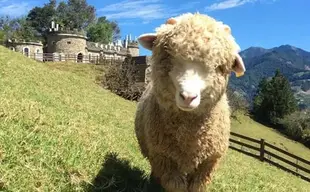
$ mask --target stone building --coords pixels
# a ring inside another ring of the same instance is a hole
[[[142,83],[146,85],[150,82],[151,68],[151,57],[149,56],[136,56],[138,57],[133,57],[132,59],[136,66],[137,70],[136,79],[138,83]]]
[[[19,41],[16,40],[9,40],[5,42],[5,46],[13,51],[19,52],[23,54],[28,57],[34,58],[34,59],[42,61],[43,59],[42,55],[43,51],[43,44],[40,42]]]
[[[46,53],[51,54],[60,59],[70,58],[70,60],[75,57],[77,62],[93,62],[99,58],[106,59],[119,59],[123,60],[129,54],[134,57],[139,55],[139,48],[137,40],[131,40],[131,37],[127,35],[125,40],[123,42],[120,40],[116,42],[111,42],[107,44],[104,44],[96,42],[91,42],[87,40],[86,33],[82,31],[61,29],[60,30],[59,25],[52,22],[52,25],[47,36],[47,42]]]
[[[116,42],[111,42],[107,44],[104,44],[96,42],[92,42],[88,41],[85,31],[72,30],[58,27],[60,26],[53,21],[47,35],[47,41],[45,46],[40,42],[19,42],[11,40],[7,41],[5,46],[9,48],[14,51],[20,52],[29,57],[34,58],[41,61],[67,61],[67,60],[79,62],[89,63],[93,63],[99,61],[99,59],[115,59],[124,60],[129,53],[133,57],[139,56],[139,48],[137,40],[132,40],[131,36],[127,35],[123,41],[119,40]]]

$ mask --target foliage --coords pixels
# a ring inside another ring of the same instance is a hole
[[[17,22],[19,26],[14,32],[13,38],[22,41],[22,40],[29,41],[33,41],[39,39],[36,35],[35,29],[30,26],[28,20],[27,22],[26,18],[22,17],[23,18],[18,18],[16,22]]]
[[[115,41],[119,39],[120,39],[120,29],[118,23],[115,21],[111,21],[110,23],[112,26],[113,32],[113,36],[112,34],[113,38],[113,41]]]
[[[253,105],[253,112],[256,118],[262,121],[276,125],[280,119],[289,114],[292,113],[298,109],[297,102],[292,91],[288,80],[281,74],[278,69],[275,73],[274,77],[269,81],[265,78],[261,80],[257,93],[254,99]]]
[[[128,55],[124,62],[114,62],[111,64],[107,65],[107,69],[105,74],[104,75],[104,79],[103,84],[105,88],[122,97],[129,100],[138,100],[141,96],[144,90],[143,84],[142,86],[138,84],[137,85],[136,79],[138,70],[135,66],[134,62],[132,60],[130,55]]]
[[[11,18],[7,16],[5,17],[0,18],[0,33],[2,34],[0,38],[3,40],[1,41],[5,41],[9,39],[21,40],[32,41],[40,39],[36,36],[36,34],[35,30],[31,27],[29,23],[26,19],[25,17],[15,18]]]
[[[0,17],[0,29],[2,36],[3,41],[8,40],[6,39],[12,38],[14,32],[17,26],[16,27],[17,22],[16,24],[16,19],[13,19],[8,16],[4,16]]]
[[[50,27],[51,23],[55,18],[56,20],[56,0],[50,0],[49,3],[43,5],[45,6],[41,7],[37,7],[37,6],[30,10],[27,16],[27,22],[28,20],[30,24],[39,34],[45,38],[46,38],[46,33]]]
[[[234,91],[230,88],[228,88],[227,91],[227,95],[229,102],[232,117],[237,117],[236,114],[238,112],[242,112],[246,114],[248,114],[247,113],[249,109],[249,105],[246,99],[241,95],[237,92]]]
[[[310,147],[310,110],[305,110],[303,111],[297,111],[284,117],[281,121],[281,124],[284,128],[285,133],[292,138],[298,141],[300,141],[309,147]]]
[[[150,172],[150,167],[146,159],[142,158],[134,133],[133,127],[136,104],[121,98],[94,83],[97,73],[93,74],[93,71],[89,64],[73,64],[68,67],[66,63],[59,64],[56,69],[54,63],[39,63],[0,46],[0,90],[0,176],[0,191],[101,191],[142,191],[141,184]],[[276,168],[234,151],[229,150],[227,156],[222,162],[209,191],[214,192],[234,191],[243,192],[275,192],[291,191],[308,192],[309,184],[301,179]],[[251,129],[253,121],[242,120],[242,125],[254,134]],[[295,144],[300,149],[301,153],[307,155],[308,151]],[[286,139],[278,134],[278,138]],[[265,130],[263,126],[258,130]]]
[[[62,1],[57,4],[55,0],[50,0],[49,3],[43,5],[43,7],[35,7],[28,13],[27,18],[33,28],[42,36],[46,39],[46,36],[50,27],[52,21],[58,24],[60,28],[64,28],[72,30],[76,29],[88,32],[88,35],[92,41],[107,43],[119,38],[120,31],[119,27],[116,22],[106,20],[105,17],[100,17],[97,19],[95,14],[96,10],[94,6],[87,4],[86,0],[74,0]]]
[[[95,7],[87,4],[86,0],[68,0],[67,3],[62,2],[58,8],[57,9],[57,14],[59,14],[56,21],[61,23],[66,27],[72,29],[84,29],[92,23],[94,22],[96,17],[95,12]]]
[[[1,30],[0,31],[0,44],[1,46],[4,42],[6,38],[5,36],[5,32]]]
[[[113,31],[112,24],[104,17],[100,17],[97,22],[89,27],[87,31],[87,35],[90,41],[104,43],[106,44],[112,41],[113,39]]]

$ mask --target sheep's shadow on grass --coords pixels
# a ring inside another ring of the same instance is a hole
[[[117,153],[108,153],[105,157],[103,162],[102,167],[94,179],[93,178],[92,184],[89,184],[85,187],[87,192],[147,192],[162,192],[164,191],[160,185],[155,182],[153,178],[149,176],[142,170],[136,167],[131,167],[128,160],[118,158]]]

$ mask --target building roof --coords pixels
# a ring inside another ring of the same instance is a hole
[[[105,44],[101,44],[93,42],[91,42],[87,41],[86,43],[88,51],[100,52],[112,54],[117,53],[115,54],[127,55],[127,49],[120,46],[117,46]]]

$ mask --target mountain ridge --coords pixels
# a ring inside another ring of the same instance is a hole
[[[229,86],[234,90],[242,94],[249,102],[251,104],[256,91],[260,80],[265,77],[268,78],[272,77],[278,68],[289,80],[296,97],[301,107],[310,107],[310,52],[304,50],[295,46],[287,44],[267,49],[262,47],[252,46],[248,48],[241,51],[240,54],[244,61],[246,69],[246,72],[244,76],[237,78],[234,76],[232,76]]]

